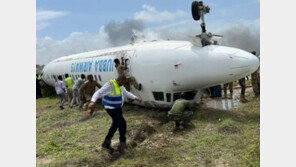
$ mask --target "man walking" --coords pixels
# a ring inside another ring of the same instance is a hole
[[[62,110],[64,109],[63,105],[65,102],[66,101],[65,88],[64,84],[62,80],[62,76],[58,76],[58,79],[55,84],[55,90],[57,94],[60,98],[60,109]]]
[[[83,74],[81,74],[81,78],[79,78],[77,82],[74,84],[73,91],[73,98],[70,105],[70,108],[72,108],[75,102],[76,101],[79,106],[79,108],[82,108],[82,104],[83,104],[82,100],[80,100],[80,96],[78,91],[79,89],[85,81],[85,75]]]
[[[72,78],[67,74],[65,74],[65,84],[67,92],[68,98],[69,107],[70,107],[73,96],[73,87],[74,83]]]
[[[108,82],[104,84],[102,88],[96,91],[91,100],[91,103],[89,104],[89,108],[93,109],[98,98],[102,98],[102,104],[104,105],[105,109],[109,115],[112,119],[112,124],[106,137],[104,141],[101,146],[106,149],[108,149],[111,154],[112,154],[114,150],[111,146],[111,140],[114,135],[114,134],[119,128],[120,140],[119,151],[123,153],[126,146],[126,131],[127,127],[126,122],[122,114],[122,107],[124,103],[124,98],[127,98],[141,102],[142,100],[126,90],[123,86],[126,82],[126,77],[124,76],[120,76],[115,80],[113,79]]]
[[[85,111],[89,110],[88,109],[88,105],[90,102],[93,95],[95,91],[95,89],[97,86],[100,90],[101,86],[97,81],[93,80],[93,75],[87,75],[87,81],[83,84],[79,90],[79,94],[82,95],[83,93],[85,100]],[[94,110],[95,109],[91,109],[90,114],[91,115],[93,114]]]

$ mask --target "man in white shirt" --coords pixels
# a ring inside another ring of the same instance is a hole
[[[64,109],[63,104],[65,103],[66,99],[65,90],[65,86],[62,80],[62,76],[58,76],[58,80],[55,84],[55,90],[57,94],[60,98],[60,109],[62,110]]]
[[[106,137],[104,142],[102,143],[102,147],[109,150],[111,154],[112,154],[114,150],[111,146],[111,140],[118,127],[120,135],[120,139],[119,152],[123,152],[126,146],[126,126],[127,128],[126,121],[122,114],[122,107],[124,103],[124,98],[127,98],[141,102],[142,100],[131,93],[125,90],[126,89],[122,86],[126,83],[126,77],[124,76],[120,76],[115,80],[111,80],[103,85],[103,87],[96,91],[92,97],[91,102],[89,105],[89,108],[92,109],[95,107],[95,102],[96,102],[98,98],[102,98],[102,103],[104,106],[107,112],[110,116],[112,119],[112,124]]]

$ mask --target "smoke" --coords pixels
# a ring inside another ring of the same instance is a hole
[[[99,32],[74,32],[62,40],[55,40],[49,37],[37,38],[36,45],[36,62],[39,64],[46,64],[55,59],[60,57],[78,53],[96,50],[116,46],[125,45],[131,42],[132,35],[136,35],[135,42],[139,42],[157,40],[189,40],[189,36],[200,34],[200,28],[199,24],[191,20],[185,12],[181,11],[172,12],[164,11],[158,11],[153,6],[143,5],[141,11],[135,13],[134,17],[120,22],[112,21],[107,24],[100,27]],[[208,22],[207,27],[208,32],[212,32],[214,34],[220,34],[224,36],[219,42],[222,45],[239,48],[248,51],[255,51],[260,54],[260,18],[253,20],[245,20],[241,19],[238,21],[226,23],[218,20]]]
[[[129,40],[130,41],[132,36],[135,31],[140,32],[142,32],[144,28],[144,22],[140,20],[130,19],[128,19],[122,22],[115,22],[113,21],[104,26],[103,31],[107,34],[109,42],[113,45],[113,46],[126,44]]]
[[[244,26],[239,26],[235,25],[237,26],[230,27],[219,32],[219,34],[221,34],[225,37],[223,37],[220,42],[221,44],[222,45],[239,48],[249,52],[254,51],[255,51],[258,53],[260,53],[260,32],[243,25]]]

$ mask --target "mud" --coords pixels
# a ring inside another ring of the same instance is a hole
[[[208,108],[220,110],[230,110],[236,108],[241,104],[239,100],[240,98],[240,89],[234,89],[233,92],[233,98],[231,99],[227,98],[229,99],[217,98],[213,99],[209,98],[202,99],[202,103],[204,104],[200,105],[205,108]],[[252,88],[246,88],[246,94],[251,92],[252,90]],[[229,90],[228,92],[227,91],[229,97]]]
[[[239,129],[233,126],[228,126],[230,127],[224,127],[218,130],[218,133],[227,134],[233,134],[239,132]]]
[[[155,128],[150,125],[148,125],[148,124],[144,126],[138,130],[138,131],[133,138],[133,141],[139,142],[143,142],[147,137],[151,135],[155,132],[156,132]]]
[[[111,162],[115,161],[122,155],[129,151],[133,148],[137,147],[137,146],[145,141],[149,136],[153,135],[156,131],[156,125],[159,125],[159,123],[155,123],[147,122],[148,123],[144,123],[135,131],[128,131],[127,134],[127,139],[126,148],[125,152],[122,153],[118,151],[119,141],[117,140],[112,140],[112,147],[116,150],[111,154],[109,154],[105,155],[104,160],[105,158],[106,162]],[[97,153],[100,149],[101,150],[103,149],[101,148],[95,150]]]

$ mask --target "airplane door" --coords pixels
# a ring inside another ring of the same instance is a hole
[[[126,51],[123,56],[124,57],[124,61],[126,64],[128,68],[129,69],[125,70],[125,75],[128,77],[134,77],[136,81],[137,79],[137,77],[133,75],[132,70],[132,61],[135,55],[135,52],[137,51],[133,50],[128,50],[130,51]],[[141,98],[141,97],[138,90],[133,87],[135,86],[130,85],[130,90],[131,88],[132,94],[133,92],[136,96]]]
[[[125,63],[126,63],[128,68],[125,72],[125,74],[128,78],[128,76],[132,76],[132,59],[135,53],[135,50],[129,50],[131,51],[126,51],[123,56],[124,62]]]

